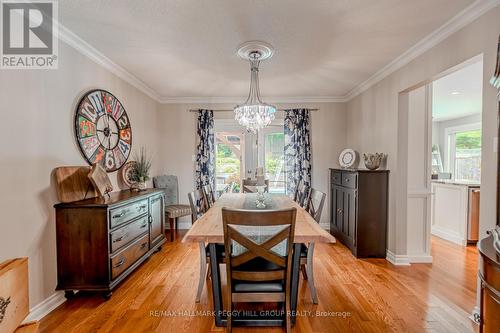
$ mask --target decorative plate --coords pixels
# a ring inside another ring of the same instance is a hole
[[[341,153],[339,157],[339,163],[342,168],[350,168],[355,167],[355,166],[358,161],[358,156],[356,152],[352,149],[344,149]]]
[[[133,174],[134,167],[136,163],[135,161],[129,161],[122,167],[121,172],[121,176],[124,184],[130,188],[131,187],[135,184],[135,181],[131,180],[132,172]]]
[[[93,90],[86,93],[80,101],[77,107],[75,115],[75,132],[77,143],[83,156],[90,165],[98,163],[108,172],[112,172],[118,170],[127,160],[131,152],[132,138],[132,132],[128,115],[119,100],[112,94],[103,90]]]

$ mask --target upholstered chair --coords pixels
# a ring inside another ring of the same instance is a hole
[[[154,187],[163,190],[165,194],[165,210],[166,218],[169,222],[170,232],[170,240],[173,242],[174,232],[177,228],[177,222],[179,217],[187,216],[191,215],[191,209],[189,205],[185,204],[179,204],[178,200],[179,196],[178,189],[178,180],[177,176],[171,175],[163,175],[159,176],[153,177],[153,183]]]

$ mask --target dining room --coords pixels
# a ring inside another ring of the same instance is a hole
[[[500,214],[498,140],[500,72],[500,0],[354,0],[350,1],[246,0],[239,1],[151,0],[0,0],[0,152],[2,176],[0,234],[0,333],[69,332],[496,332],[500,324]],[[475,181],[481,184],[481,200],[467,201],[437,192],[431,182],[435,145],[442,146],[445,169],[461,170],[473,162]],[[473,133],[452,132],[433,140],[432,130],[451,120],[441,116],[435,102],[439,94],[482,126]],[[466,213],[474,211],[474,243],[466,247],[439,233],[435,226],[454,223],[446,213],[436,214],[432,204],[440,200],[464,220],[460,230],[466,235]],[[456,74],[470,64],[475,69],[474,80]],[[466,85],[474,94],[474,101],[462,91]],[[445,78],[452,89],[438,90]],[[481,113],[469,109],[472,104],[481,106]]]

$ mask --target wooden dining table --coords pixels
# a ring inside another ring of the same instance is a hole
[[[221,196],[205,214],[196,221],[184,237],[181,242],[208,243],[210,258],[212,289],[215,318],[215,325],[225,327],[226,321],[222,299],[222,293],[219,264],[222,258],[222,253],[218,253],[216,244],[224,244],[222,213],[222,208],[243,209],[260,211],[265,210],[284,209],[293,207],[297,209],[294,240],[294,248],[292,262],[291,293],[291,310],[293,314],[297,307],[297,296],[299,281],[301,243],[336,243],[335,238],[315,221],[307,211],[287,196],[265,193],[265,208],[257,208],[256,204],[257,194],[251,193],[226,193]],[[235,325],[239,320],[241,325],[279,326],[283,323],[283,319],[271,318],[238,318],[235,322]]]

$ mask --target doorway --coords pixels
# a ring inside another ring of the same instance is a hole
[[[469,207],[473,205],[480,206],[468,199],[470,194],[467,182],[480,186],[480,161],[481,131],[477,124],[481,119],[481,114],[472,114],[471,109],[482,109],[481,105],[477,106],[475,95],[481,104],[482,98],[482,56],[478,56],[449,70],[430,81],[415,86],[399,93],[398,142],[398,160],[396,220],[405,221],[403,237],[397,237],[396,246],[399,253],[406,251],[406,256],[398,255],[397,264],[423,263],[432,263],[431,246],[431,236],[445,238],[443,232],[450,223],[455,223],[455,232],[449,232],[447,240],[466,245],[470,213]],[[469,123],[460,123],[449,116],[460,109],[463,111],[460,118],[469,117]],[[460,182],[460,191],[446,192],[442,189],[452,190]],[[436,134],[442,126],[441,137]],[[458,96],[464,98],[458,101],[453,100]],[[446,96],[446,100],[442,101],[442,96]],[[471,71],[477,74],[471,76]],[[453,120],[456,126],[451,126]]]

